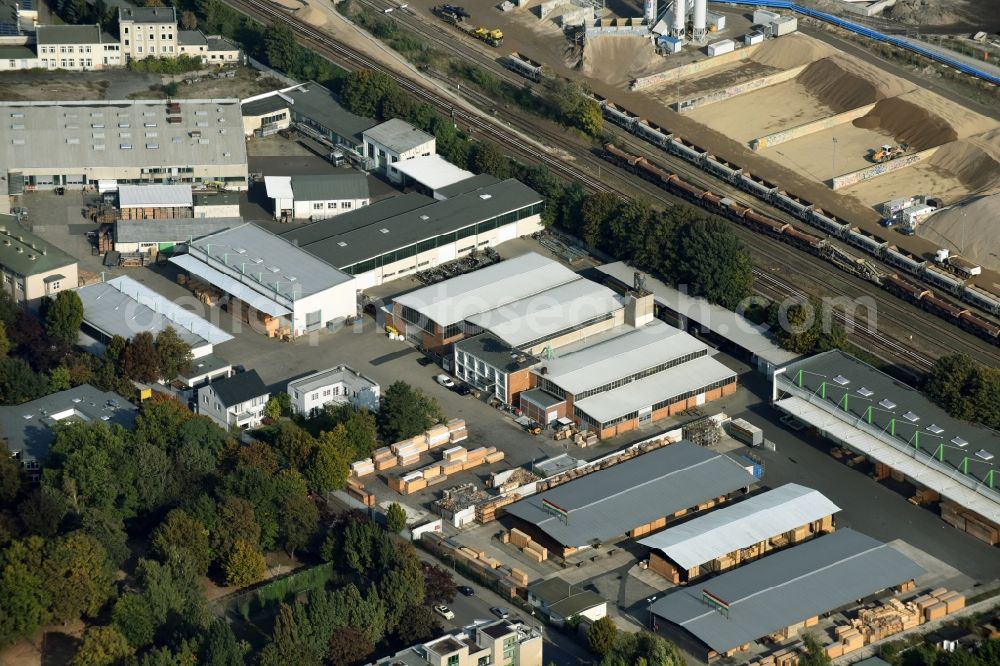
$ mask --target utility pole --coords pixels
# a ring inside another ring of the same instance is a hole
[[[835,178],[837,174],[836,169],[836,156],[838,141],[837,137],[833,137],[832,140],[833,149],[832,150],[832,174],[831,178]]]

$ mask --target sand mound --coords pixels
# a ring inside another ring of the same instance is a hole
[[[609,35],[590,38],[585,42],[581,64],[581,71],[585,76],[597,79],[606,83],[618,85],[628,82],[635,78],[664,70],[664,59],[656,54],[648,38],[637,36],[613,36]]]
[[[1000,270],[1000,262],[997,258],[997,221],[1000,217],[1000,194],[982,196],[970,201],[941,210],[928,218],[918,228],[918,235],[944,248],[957,252],[988,269]]]
[[[855,126],[868,129],[881,129],[893,135],[898,141],[908,143],[918,151],[991,130],[997,126],[995,121],[964,108],[938,95],[925,90],[918,90],[901,96],[879,101],[871,112],[853,122]]]
[[[1000,129],[985,134],[958,141],[944,146],[931,157],[928,163],[932,166],[954,174],[966,187],[975,192],[989,192],[1000,190]]]
[[[794,33],[778,39],[772,39],[765,42],[750,56],[750,60],[765,65],[781,69],[789,69],[807,64],[834,54],[834,50],[825,44],[807,36],[801,33]]]
[[[819,100],[839,113],[873,103],[885,98],[898,96],[912,89],[912,86],[902,79],[878,71],[871,66],[855,59],[841,56],[833,56],[818,60],[807,66],[796,79],[813,93]]]
[[[894,6],[887,10],[886,15],[890,18],[905,23],[920,25],[948,25],[962,22],[969,19],[968,5],[960,0],[908,0],[898,0]]]

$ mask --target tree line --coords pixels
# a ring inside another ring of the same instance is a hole
[[[980,423],[992,429],[1000,429],[1000,369],[979,363],[966,354],[956,354],[938,358],[925,380],[923,388],[925,392],[931,399],[955,418]]]

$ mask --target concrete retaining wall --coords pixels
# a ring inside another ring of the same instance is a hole
[[[830,187],[835,190],[850,186],[885,174],[894,171],[911,166],[930,157],[937,151],[939,147],[935,147],[924,151],[879,164],[833,178]]]
[[[863,3],[844,3],[841,7],[846,11],[864,16],[876,16],[886,9],[893,7],[896,3],[896,0],[880,0],[871,4],[867,5]]]
[[[567,11],[561,15],[559,19],[560,25],[564,27],[584,25],[593,15],[593,9],[588,7],[582,7]]]
[[[806,64],[789,70],[751,80],[744,83],[717,90],[702,96],[681,101],[671,105],[674,110],[681,113],[709,104],[725,100],[735,96],[781,83],[792,79],[805,69]]]
[[[549,0],[551,1],[541,3],[537,8],[539,19],[544,19],[562,3],[558,0]]]
[[[644,24],[642,17],[636,18],[626,18],[602,19],[587,27],[586,34],[586,38],[605,36],[645,36],[650,34],[650,26]]]
[[[776,145],[850,122],[868,113],[875,105],[875,103],[856,108],[833,116],[821,119],[751,140],[748,144],[751,149],[756,151]]]
[[[750,57],[762,44],[757,44],[735,49],[735,51],[674,68],[652,75],[635,79],[630,86],[630,90],[640,90],[653,86],[668,83],[710,70],[726,64]]]

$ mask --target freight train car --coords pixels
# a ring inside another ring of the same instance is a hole
[[[849,224],[818,208],[814,208],[811,212],[809,217],[808,222],[827,233],[838,238],[844,237],[850,229]]]
[[[953,295],[960,295],[964,292],[965,286],[963,281],[940,268],[931,264],[926,264],[923,268],[921,274],[925,280],[935,286],[944,290]]]
[[[810,212],[814,206],[811,203],[795,195],[783,191],[779,191],[771,195],[771,202],[777,207],[785,211],[794,215],[804,221],[808,221],[810,217]]]
[[[1000,327],[994,323],[966,310],[959,316],[959,326],[980,337],[991,340],[995,343],[1000,342]]]
[[[1000,296],[995,295],[984,289],[976,285],[967,285],[960,297],[967,302],[995,315],[1000,315]]]
[[[633,124],[631,131],[637,136],[665,150],[668,149],[669,142],[673,135],[667,130],[645,120],[639,120]]]

